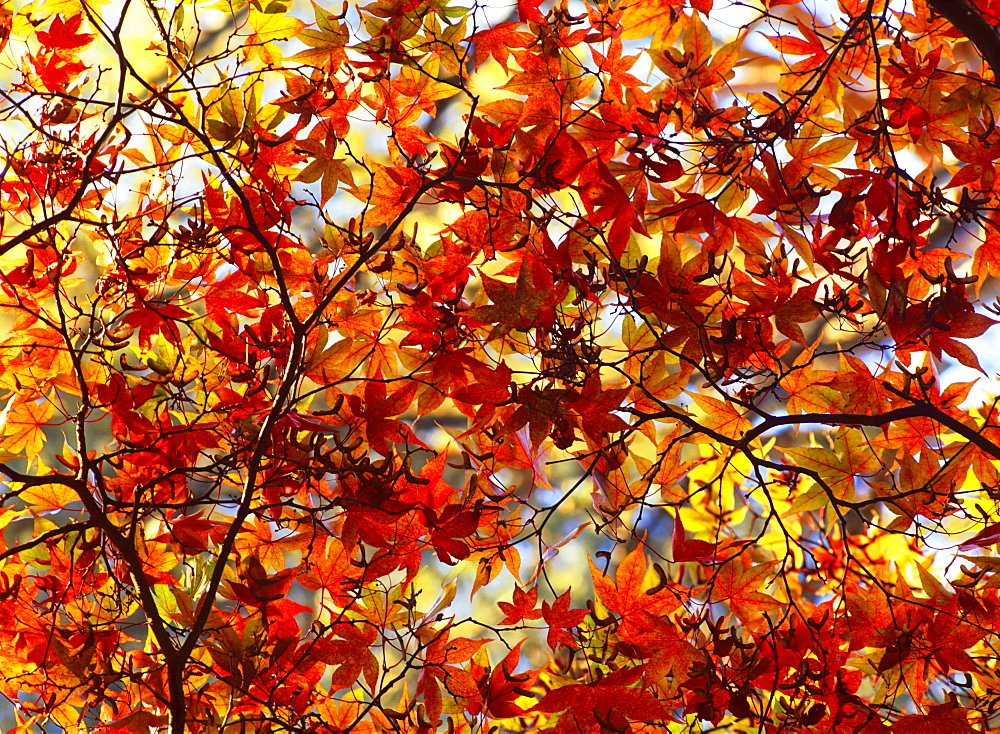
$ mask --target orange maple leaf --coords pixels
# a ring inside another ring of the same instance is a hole
[[[721,601],[728,601],[732,612],[745,623],[749,624],[765,612],[782,607],[784,603],[758,590],[767,583],[769,575],[780,565],[780,561],[770,561],[751,566],[748,559],[737,558],[726,563],[713,579],[712,590],[712,598]]]
[[[640,544],[617,567],[614,583],[590,561],[592,577],[598,598],[607,609],[621,616],[622,620],[618,632],[626,641],[633,635],[643,632],[647,627],[645,615],[660,616],[668,614],[681,606],[681,597],[672,584],[662,577],[659,584],[644,588],[647,568],[647,563],[643,549]]]

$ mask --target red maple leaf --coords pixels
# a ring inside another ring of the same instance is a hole
[[[553,651],[560,643],[574,649],[578,646],[576,641],[568,630],[574,629],[581,623],[588,613],[587,609],[570,609],[570,589],[568,589],[558,597],[552,605],[544,601],[542,605],[542,617],[549,626],[547,637],[547,642]]]
[[[619,563],[613,582],[591,562],[591,571],[598,599],[611,611],[622,617],[618,633],[626,639],[645,630],[647,615],[657,617],[671,613],[681,605],[679,594],[672,583],[661,578],[661,582],[653,587],[644,589],[647,564],[641,543]]]
[[[620,258],[628,244],[630,233],[633,229],[638,232],[645,233],[645,228],[633,207],[632,199],[612,173],[606,164],[601,161],[597,161],[585,171],[587,175],[577,187],[578,192],[587,210],[589,221],[595,223],[612,222],[607,239],[611,255],[616,258]]]
[[[520,661],[523,639],[515,645],[500,663],[491,672],[482,695],[483,705],[474,705],[468,709],[473,715],[478,714],[484,704],[489,714],[497,718],[508,718],[523,714],[525,710],[513,703],[517,698],[525,694],[534,683],[537,674],[532,671],[519,674],[513,674]]]
[[[635,686],[643,677],[644,665],[615,671],[590,684],[571,684],[549,691],[541,701],[529,711],[548,713],[568,712],[575,720],[580,731],[591,731],[590,727],[596,724],[608,730],[622,731],[629,720],[647,721],[665,717],[667,713],[658,699],[651,693]]]
[[[377,372],[366,383],[361,395],[355,394],[348,395],[346,403],[352,415],[364,421],[363,429],[373,449],[384,456],[389,454],[389,443],[417,445],[426,448],[426,444],[416,437],[409,425],[391,417],[399,415],[408,409],[418,386],[415,381],[406,381],[391,393],[387,391],[386,381],[381,377],[381,372]]]
[[[530,21],[541,24],[545,22],[545,18],[542,14],[539,8],[541,4],[542,0],[518,0],[517,4],[519,20],[523,23]]]
[[[497,605],[505,615],[504,619],[499,624],[504,625],[513,625],[525,620],[537,619],[543,617],[543,610],[536,609],[538,594],[537,587],[533,587],[530,591],[526,591],[515,585],[512,602],[498,601]]]
[[[531,39],[531,34],[517,30],[520,24],[512,22],[498,24],[493,28],[478,32],[469,39],[471,43],[475,43],[475,69],[479,67],[488,56],[492,56],[504,70],[508,71],[507,62],[511,48],[524,48]]]
[[[628,388],[603,390],[599,374],[595,371],[587,379],[581,391],[572,393],[564,399],[564,406],[579,415],[579,424],[582,431],[595,441],[601,441],[607,434],[627,430],[630,425],[613,411],[620,410],[624,397],[630,392]]]
[[[95,38],[94,34],[80,33],[79,31],[83,18],[82,14],[78,13],[66,19],[61,15],[55,16],[48,31],[38,31],[35,35],[42,45],[48,48],[64,52],[69,51],[75,51],[89,45]]]
[[[679,510],[675,510],[675,516],[672,543],[673,562],[680,562],[696,561],[702,563],[710,563],[715,560],[718,544],[696,539],[688,539],[681,518]]]
[[[66,86],[82,72],[89,68],[74,57],[68,59],[55,52],[53,52],[41,57],[31,57],[36,72],[47,89],[52,92],[62,91]]]

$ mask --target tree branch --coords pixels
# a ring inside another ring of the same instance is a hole
[[[963,0],[928,0],[928,4],[940,15],[948,21],[971,41],[994,74],[994,85],[1000,86],[1000,30],[981,16],[978,10]]]

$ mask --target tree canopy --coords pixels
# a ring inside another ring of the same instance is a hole
[[[1000,426],[995,331],[1000,253],[999,3],[995,0],[844,0],[817,4],[783,0],[516,0],[377,0],[369,4],[262,0],[13,0],[0,9],[0,686],[14,732],[390,732],[983,731],[1000,727]]]

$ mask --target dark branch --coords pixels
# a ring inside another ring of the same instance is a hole
[[[973,7],[964,0],[928,0],[928,4],[940,15],[947,20],[973,43],[982,57],[994,73],[994,84],[1000,86],[1000,30],[988,21]]]

